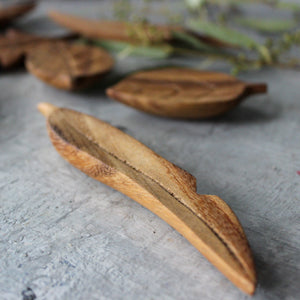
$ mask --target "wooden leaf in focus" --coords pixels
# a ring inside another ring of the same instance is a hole
[[[25,64],[27,69],[34,75],[49,84],[61,89],[72,90],[86,87],[101,77],[111,69],[113,65],[113,59],[105,50],[95,47],[87,45],[71,43],[60,41],[51,43],[43,44],[33,49],[28,53]]]
[[[213,264],[238,287],[247,293],[253,294],[256,283],[256,275],[251,251],[244,232],[236,216],[225,202],[217,196],[211,195],[201,195],[196,192],[196,179],[190,174],[160,156],[135,139],[112,126],[95,118],[69,109],[59,108],[47,103],[41,103],[38,108],[47,118],[48,133],[54,146],[61,156],[74,166],[93,178],[104,183],[128,196],[153,212],[177,230]]]
[[[0,4],[0,25],[4,25],[10,22],[16,18],[21,16],[27,13],[33,9],[36,5],[36,1],[23,1],[23,3],[21,2],[13,4],[8,4],[4,6]]]
[[[265,93],[267,88],[266,84],[249,84],[241,81],[232,76],[226,74],[206,71],[200,71],[184,68],[162,68],[164,69],[151,70],[138,72],[125,78],[115,85],[107,89],[107,95],[112,98],[125,104],[146,112],[167,117],[184,118],[189,118],[193,119],[200,118],[208,118],[223,114],[237,105],[246,96],[257,93]]]

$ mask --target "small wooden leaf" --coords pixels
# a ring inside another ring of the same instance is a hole
[[[99,40],[111,40],[137,44],[142,41],[137,39],[137,35],[143,35],[147,40],[147,42],[156,43],[168,42],[174,40],[179,42],[183,40],[188,41],[202,50],[205,46],[206,49],[230,47],[234,46],[227,42],[214,37],[197,33],[179,26],[165,25],[158,25],[146,23],[147,24],[125,22],[102,20],[91,20],[75,16],[54,11],[50,11],[49,16],[50,18],[59,24],[71,30],[88,38]],[[139,49],[136,51],[139,53],[144,52]]]
[[[36,1],[23,1],[23,3],[9,4],[8,2],[8,4],[4,6],[0,4],[0,25],[4,25],[10,22],[16,18],[21,16],[27,13],[33,9],[36,5]]]
[[[18,30],[10,29],[5,32],[5,34],[0,36],[0,67],[3,69],[7,69],[12,68],[24,62],[24,59],[27,53],[39,45],[55,41],[67,39],[73,36],[67,36],[48,38],[50,37],[43,37],[27,33]]]
[[[232,76],[226,74],[206,71],[200,71],[184,68],[165,68],[161,69],[137,72],[125,78],[115,85],[106,90],[108,96],[125,104],[146,112],[167,117],[184,118],[208,118],[223,114],[234,107],[246,96],[257,93],[265,93],[267,88],[265,84],[248,84],[241,81]]]
[[[99,48],[86,45],[59,41],[56,42],[44,44],[34,48],[28,54],[26,60],[26,68],[37,77],[49,84],[61,89],[72,90],[86,87],[101,77],[111,69],[113,65],[113,58],[104,50]]]
[[[47,118],[48,133],[54,146],[61,156],[74,166],[93,178],[104,183],[128,196],[147,208],[164,220],[178,231],[189,241],[212,263],[237,286],[246,293],[253,294],[255,289],[256,279],[254,264],[250,248],[243,230],[237,218],[227,204],[217,196],[211,195],[201,195],[196,192],[196,179],[190,174],[160,156],[135,139],[112,126],[95,118],[69,109],[59,108],[47,103],[41,103],[38,108]]]
[[[162,40],[167,40],[171,39],[172,35],[172,30],[179,27],[169,26],[144,24],[142,28],[140,28],[141,24],[136,24],[132,23],[115,21],[107,20],[91,20],[75,16],[54,11],[52,11],[48,14],[50,18],[59,24],[77,33],[89,38],[96,39],[103,39],[121,41],[130,42],[135,41],[135,37],[131,37],[133,32],[134,34],[135,26],[139,27],[149,39],[151,41],[156,41],[158,34]]]
[[[5,35],[0,35],[0,68],[7,69],[16,66],[23,62],[26,52],[34,47],[39,44],[49,41],[50,39],[45,38],[30,34],[15,30],[11,29],[6,31]]]

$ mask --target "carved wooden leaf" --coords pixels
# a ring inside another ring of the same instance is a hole
[[[60,40],[66,40],[73,37],[72,35],[68,35],[59,37],[43,37],[27,33],[18,30],[12,29],[8,29],[4,35],[0,35],[0,67],[3,69],[8,69],[16,66],[24,62],[24,59],[27,53],[39,45]]]
[[[23,15],[27,13],[33,9],[36,5],[36,1],[27,1],[23,3],[8,4],[4,6],[0,4],[0,25],[3,25],[8,23],[14,19]]]
[[[73,31],[82,35],[90,38],[101,39],[116,40],[121,41],[132,41],[132,37],[130,37],[130,30],[134,30],[134,23],[129,26],[128,22],[115,21],[107,20],[91,20],[75,16],[54,11],[48,12],[48,14],[52,20],[65,27]],[[172,26],[154,25],[146,24],[142,25],[140,24],[137,26],[144,26],[140,28],[148,36],[149,40],[155,40],[157,35],[161,35],[164,40],[169,40],[171,37],[171,33],[174,28],[180,29],[177,27]],[[155,32],[152,30],[155,29]]]
[[[52,142],[57,151],[70,163],[88,175],[118,190],[152,211],[172,226],[188,240],[209,260],[235,284],[244,291],[250,294],[254,292],[256,281],[255,270],[251,252],[246,237],[238,220],[227,204],[217,196],[211,195],[201,195],[196,193],[196,180],[192,175],[166,160],[133,138],[114,127],[93,117],[68,109],[55,107],[51,104],[43,103],[39,105],[39,109],[47,118],[48,131]]]
[[[241,81],[232,76],[226,74],[206,71],[200,71],[184,68],[162,68],[164,69],[151,70],[138,72],[125,78],[115,85],[106,90],[108,96],[125,104],[146,112],[168,117],[185,118],[207,118],[223,114],[234,107],[245,97],[251,94],[266,92],[266,84],[248,84]]]
[[[217,48],[228,47],[232,47],[232,45],[211,37],[194,32],[179,26],[132,23],[107,20],[91,20],[55,11],[48,12],[48,14],[51,19],[62,26],[86,37],[94,39],[101,39],[128,42],[136,42],[135,34],[137,30],[147,36],[148,40],[154,42],[168,41],[179,38],[175,33],[187,34],[206,44]]]
[[[86,87],[88,85],[92,83],[110,70],[113,65],[113,59],[106,51],[99,48],[86,45],[59,41],[57,42],[43,44],[29,51],[26,60],[26,68],[37,77],[49,84],[58,88],[70,90]]]

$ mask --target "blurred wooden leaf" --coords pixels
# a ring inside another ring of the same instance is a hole
[[[279,33],[284,32],[290,30],[294,27],[298,25],[296,21],[291,19],[287,20],[273,19],[265,19],[267,18],[262,19],[246,17],[244,18],[240,17],[235,19],[236,22],[246,27],[251,28],[257,31],[268,33]]]
[[[60,41],[40,45],[28,52],[26,59],[26,68],[37,77],[49,84],[61,89],[72,90],[82,88],[89,85],[106,73],[113,67],[113,60],[109,54],[104,50],[99,48],[81,44],[77,44]]]
[[[221,73],[195,70],[187,68],[169,68],[164,68],[137,72],[128,76],[115,85],[106,90],[108,96],[127,105],[146,112],[162,116],[176,118],[187,118],[192,119],[213,117],[225,113],[240,103],[242,99],[250,95],[260,93],[265,93],[267,89],[266,84],[252,84],[241,81],[232,76]]]
[[[229,28],[225,26],[218,25],[211,22],[205,21],[196,20],[192,20],[187,24],[194,30],[196,30],[212,37],[233,45],[239,47],[247,48],[249,49],[253,47],[258,46],[257,45],[256,41],[255,41],[249,37],[247,35],[235,30]]]
[[[52,20],[65,27],[77,33],[89,38],[96,39],[101,39],[128,42],[136,41],[135,33],[141,34],[147,37],[151,43],[151,41],[156,42],[158,34],[162,41],[170,40],[171,36],[171,32],[175,29],[180,30],[179,28],[172,26],[155,25],[147,23],[133,23],[117,21],[107,20],[91,20],[75,16],[54,11],[52,11],[48,14]]]
[[[21,16],[27,13],[33,9],[34,9],[36,5],[36,1],[24,1],[20,3],[11,4],[7,3],[8,4],[2,5],[0,3],[0,25],[4,25],[10,22],[16,18]]]

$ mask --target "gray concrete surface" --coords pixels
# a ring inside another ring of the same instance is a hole
[[[36,110],[37,102],[44,101],[75,109],[95,116],[123,129],[166,158],[190,172],[198,179],[198,192],[218,195],[230,205],[241,221],[253,250],[258,274],[258,287],[253,299],[299,299],[300,291],[299,283],[300,277],[299,255],[300,243],[299,227],[300,159],[300,104],[299,93],[300,72],[284,70],[267,70],[240,75],[248,81],[267,81],[269,85],[269,95],[253,97],[229,114],[217,120],[188,122],[165,119],[147,115],[110,100],[102,92],[107,81],[95,88],[82,93],[71,93],[57,90],[46,85],[21,69],[0,75],[0,278],[0,299],[29,299],[36,295],[37,299],[249,299],[236,288],[181,236],[164,222],[132,200],[104,185],[91,179],[64,161],[56,152],[48,139],[44,119]],[[72,12],[83,11],[92,15],[107,4],[100,2],[65,2],[43,2],[36,12],[19,23],[24,29],[50,32],[56,28],[41,15],[50,7]],[[166,63],[138,58],[119,59],[110,79],[132,70]],[[167,63],[174,64],[198,66],[199,62],[173,59]],[[212,65],[212,69],[228,71],[225,65]]]

